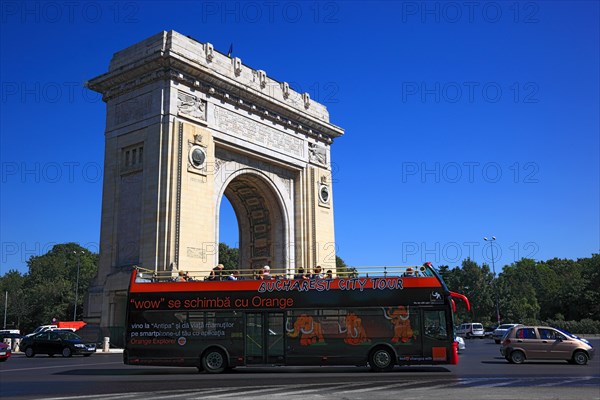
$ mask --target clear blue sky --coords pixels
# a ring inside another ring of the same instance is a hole
[[[482,238],[496,235],[497,269],[523,257],[538,259],[587,257],[600,250],[599,152],[599,3],[595,1],[459,2],[337,2],[333,1],[203,2],[30,2],[4,1],[0,3],[1,159],[1,275],[14,267],[25,273],[27,258],[48,251],[52,245],[73,240],[97,252],[100,227],[105,106],[98,95],[82,88],[83,82],[106,71],[113,53],[163,30],[177,30],[226,53],[233,42],[233,52],[244,63],[294,87],[328,106],[331,122],[344,128],[347,134],[333,143],[335,224],[338,254],[350,265],[401,265],[428,262],[453,266],[469,256],[479,263],[491,260]],[[235,246],[237,239],[231,212],[224,211],[223,241]]]

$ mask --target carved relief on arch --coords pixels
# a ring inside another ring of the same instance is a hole
[[[206,101],[203,100],[195,96],[179,91],[177,98],[177,105],[178,115],[202,121],[206,121]]]
[[[327,149],[323,146],[316,144],[312,143],[308,143],[309,162],[321,165],[327,165]]]

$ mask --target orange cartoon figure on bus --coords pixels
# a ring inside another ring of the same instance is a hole
[[[364,342],[370,342],[370,340],[367,336],[362,323],[362,319],[353,313],[349,313],[345,318],[345,328],[346,337],[344,340],[345,343],[353,345],[357,345]]]
[[[391,341],[393,343],[401,342],[405,343],[413,337],[413,330],[412,330],[409,317],[410,317],[408,307],[400,306],[395,307],[389,307],[388,310],[384,310],[384,316],[393,324],[394,328],[394,335]]]
[[[322,328],[320,323],[314,321],[313,317],[306,314],[300,314],[294,323],[292,330],[288,330],[288,336],[294,338],[300,336],[300,345],[305,346],[317,343],[324,343],[324,338]]]

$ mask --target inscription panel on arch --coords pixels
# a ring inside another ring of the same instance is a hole
[[[215,123],[218,129],[238,136],[254,144],[273,149],[301,158],[304,156],[303,140],[292,136],[283,132],[239,115],[224,108],[215,106],[214,112],[215,118]]]

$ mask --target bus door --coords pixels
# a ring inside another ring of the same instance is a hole
[[[284,359],[284,322],[283,313],[277,313],[264,312],[260,313],[246,313],[246,327],[245,350],[246,364],[274,364],[283,363]]]
[[[423,356],[431,358],[433,362],[445,362],[448,360],[454,339],[452,335],[451,318],[448,322],[446,311],[441,309],[425,309],[423,320],[424,325],[423,346]]]

